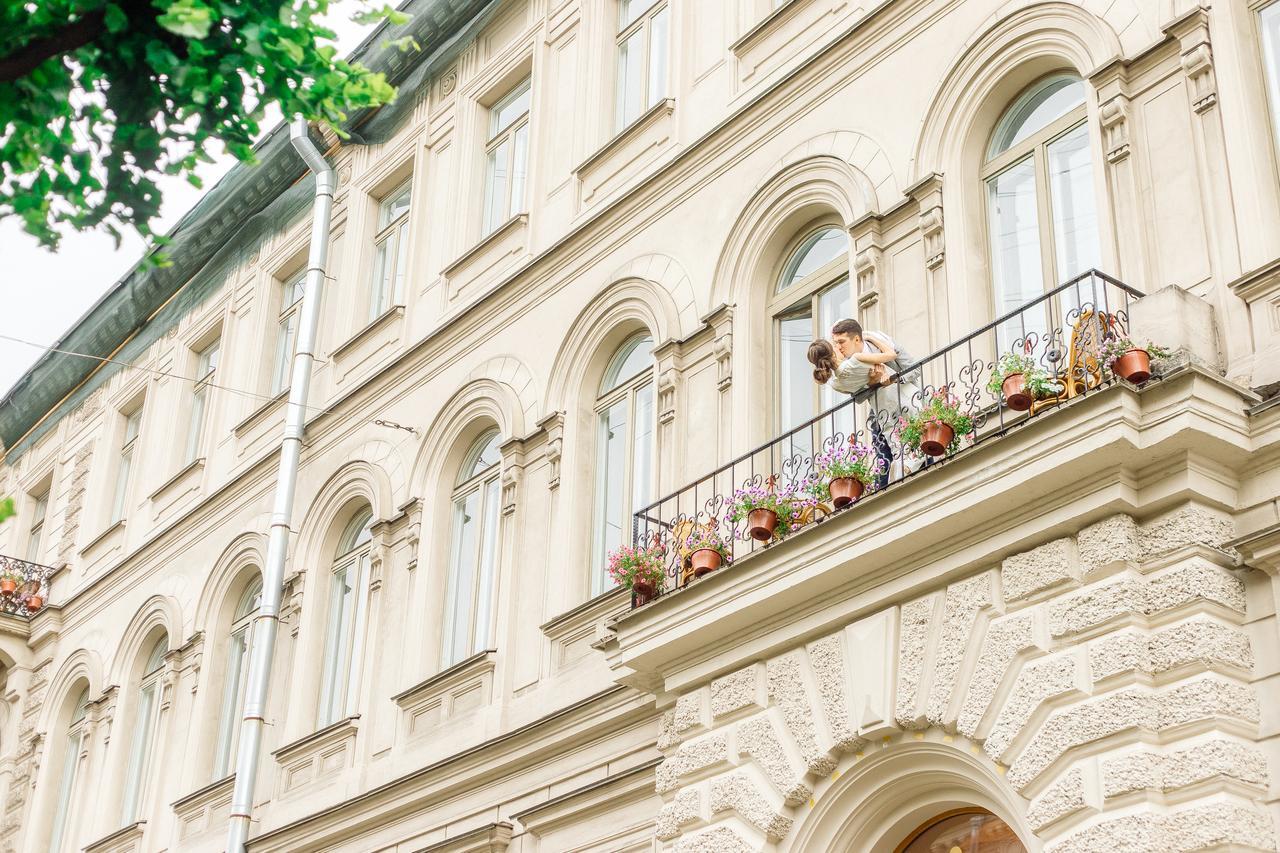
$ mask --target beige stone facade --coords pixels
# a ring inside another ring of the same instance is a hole
[[[1276,8],[1258,0],[1073,2],[765,0],[509,0],[479,4],[452,57],[402,91],[403,119],[385,142],[329,142],[339,184],[251,839],[249,851],[895,851],[935,817],[969,808],[998,816],[1029,851],[1275,850],[1280,765],[1280,405],[1280,137]],[[285,405],[279,368],[309,237],[309,215],[292,215],[234,252],[217,287],[162,329],[129,366],[104,366],[9,448],[0,477],[20,512],[0,530],[0,552],[57,567],[46,608],[32,617],[0,615],[5,704],[0,711],[1,848],[14,851],[219,851],[225,842],[245,632],[265,551]],[[1175,350],[1147,385],[1109,381],[981,439],[846,509],[638,609],[601,575],[602,544],[630,541],[631,515],[789,429],[788,275],[812,290],[817,324],[829,299],[924,357],[993,322],[1041,263],[1034,296],[1057,284],[1065,245],[1144,295],[1126,310],[1133,332]],[[1042,170],[1029,218],[1035,253],[999,241],[1003,180],[1027,162]],[[1030,137],[995,145],[1012,107],[1049,80],[1083,97]],[[602,422],[625,401],[630,432],[615,485]],[[836,233],[841,243],[816,271],[789,263],[807,239]],[[616,355],[647,339],[653,359],[628,376]],[[1092,218],[1065,221],[1064,174]],[[645,41],[642,86],[618,54]],[[1003,251],[1031,265],[1009,279]],[[463,4],[419,0],[415,15]]]

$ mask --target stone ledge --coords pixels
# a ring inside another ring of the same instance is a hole
[[[487,650],[478,653],[390,698],[402,710],[402,732],[406,739],[419,737],[428,730],[466,712],[488,705],[492,694],[493,674],[496,668],[497,654],[496,650]]]

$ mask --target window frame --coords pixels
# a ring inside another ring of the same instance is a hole
[[[213,338],[199,350],[193,353],[196,360],[196,375],[191,391],[190,407],[188,413],[188,424],[187,443],[184,453],[183,461],[185,465],[190,465],[200,458],[204,443],[209,411],[208,399],[219,364],[221,353],[221,336]]]
[[[130,742],[121,801],[121,826],[127,826],[143,819],[143,813],[150,790],[149,782],[158,734],[163,685],[162,681],[165,670],[165,658],[169,652],[167,637],[160,637],[152,646],[135,694],[137,704],[134,713],[132,738]]]
[[[615,81],[614,92],[615,102],[614,117],[615,133],[620,133],[629,127],[662,99],[669,96],[670,77],[671,14],[669,0],[653,0],[629,21],[624,23],[622,17],[628,0],[616,0],[617,22],[615,26]],[[623,74],[623,47],[636,33],[642,32],[642,61],[639,75],[640,87],[639,107],[633,115],[627,117],[624,87],[626,80]],[[649,90],[654,83],[653,76],[654,48],[653,19],[666,14],[665,43],[662,48],[662,62],[668,66],[662,69],[662,91],[657,93]]]
[[[46,523],[49,507],[49,499],[51,495],[51,487],[45,487],[42,492],[28,495],[34,504],[28,528],[25,552],[27,561],[40,564],[40,550],[43,544],[43,529]]]
[[[124,421],[121,444],[118,452],[109,522],[113,524],[123,521],[134,471],[136,451],[143,413],[145,403],[141,403],[131,410],[119,412]]]
[[[450,534],[440,653],[441,669],[445,669],[492,646],[496,624],[492,614],[497,598],[501,548],[501,481],[502,462],[499,448],[499,459],[480,470],[472,470],[495,439],[500,447],[501,437],[498,428],[489,428],[472,442],[450,494]],[[476,525],[471,557],[474,568],[470,593],[471,608],[466,629],[467,647],[464,651],[453,648],[457,633],[456,614],[462,563],[459,517],[472,494],[478,496],[475,514]],[[489,609],[483,640],[477,640],[482,609],[485,605]],[[490,551],[490,563],[486,566],[484,560],[486,549]],[[483,588],[487,579],[490,588]]]
[[[76,802],[76,786],[80,779],[80,756],[87,731],[87,710],[89,690],[86,685],[78,696],[67,725],[64,740],[62,765],[54,808],[50,824],[49,853],[64,853],[74,833],[73,815]]]
[[[393,308],[404,303],[404,284],[411,266],[408,258],[409,218],[412,208],[412,177],[409,177],[381,196],[377,204],[377,230],[373,236],[374,258],[371,274],[368,321],[372,322]],[[383,218],[402,197],[405,201],[403,210],[383,223]],[[390,262],[389,273],[383,266]]]
[[[500,229],[502,225],[527,209],[529,150],[531,146],[532,78],[531,74],[515,84],[488,109],[486,141],[484,147],[484,170],[481,236],[486,237]],[[497,150],[505,144],[509,144],[506,159],[507,175],[503,192],[502,204],[496,208],[492,207],[496,176]],[[529,102],[524,112],[514,117],[505,125],[498,125],[503,108],[528,93]],[[517,136],[522,130],[525,134],[525,145],[523,151],[523,172],[520,182],[520,199],[515,199],[516,171],[518,150]]]
[[[1267,102],[1272,148],[1278,167],[1280,167],[1280,0],[1274,0],[1257,6],[1254,18],[1258,29],[1259,58],[1263,79],[1264,97]],[[1268,15],[1276,15],[1276,37],[1273,43],[1269,38],[1265,18]],[[1273,61],[1268,62],[1269,53]]]
[[[303,270],[283,280],[275,280],[279,287],[279,308],[277,312],[275,359],[269,390],[272,397],[283,393],[290,387],[292,362],[296,349],[296,342],[307,273]],[[285,303],[290,294],[296,291],[301,291],[296,299]]]
[[[354,712],[360,681],[359,664],[366,604],[364,592],[367,587],[372,547],[371,529],[373,518],[371,507],[354,514],[345,529],[339,547],[351,543],[334,558],[329,574],[329,584],[320,691],[317,707],[317,727],[322,728],[340,721]],[[337,606],[347,594],[349,599],[338,616]],[[349,579],[349,590],[344,592],[341,586],[344,578]]]
[[[615,351],[606,368],[592,409],[594,422],[596,475],[593,488],[592,561],[591,591],[595,596],[612,588],[606,571],[607,561],[605,534],[606,516],[605,481],[608,471],[606,448],[607,413],[620,402],[626,401],[628,415],[624,445],[626,449],[622,489],[623,525],[640,508],[634,505],[636,486],[636,467],[635,452],[639,417],[638,395],[646,387],[650,393],[650,462],[646,492],[650,501],[656,490],[656,454],[657,422],[656,363],[652,356],[653,336],[647,330],[630,335]],[[619,377],[607,391],[603,386],[614,369],[620,369],[635,348],[645,341],[649,342],[651,353],[648,365],[630,377]],[[622,544],[629,544],[630,540],[624,528]]]
[[[233,768],[248,679],[248,664],[252,639],[252,629],[262,595],[262,581],[255,578],[240,595],[228,633],[227,654],[224,671],[222,704],[220,712],[218,733],[214,751],[213,777],[215,781],[229,775]]]

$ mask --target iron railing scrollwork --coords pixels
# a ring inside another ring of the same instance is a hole
[[[52,567],[0,554],[0,579],[12,579],[15,588],[7,593],[0,587],[0,613],[24,617],[30,617],[40,610],[48,598],[49,582],[56,569]]]

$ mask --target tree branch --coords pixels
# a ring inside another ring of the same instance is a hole
[[[0,82],[11,82],[28,74],[47,59],[78,49],[93,41],[103,30],[104,14],[100,11],[91,13],[80,19],[67,25],[61,30],[46,38],[34,41],[8,56],[0,57]]]

